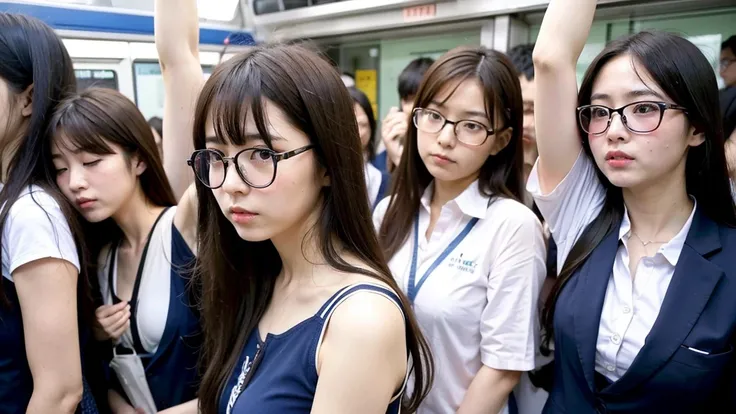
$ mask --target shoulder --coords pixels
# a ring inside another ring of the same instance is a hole
[[[18,225],[34,227],[55,227],[59,225],[68,226],[60,205],[52,195],[39,187],[32,186],[22,192],[21,194],[10,206],[8,227]]]
[[[538,230],[542,232],[543,228],[539,219],[530,208],[518,201],[505,197],[499,197],[490,203],[486,212],[486,217],[483,221],[488,225],[494,227],[507,229],[512,228],[522,228],[532,230]]]
[[[376,206],[373,213],[373,220],[376,227],[380,225],[385,215],[391,200],[391,196],[389,196],[382,199]]]
[[[334,311],[330,319],[328,332],[332,342],[346,345],[346,351],[371,354],[377,350],[390,350],[405,342],[405,321],[403,311],[390,295],[391,293],[398,298],[396,292],[387,285],[376,280],[359,286],[379,286],[383,288],[374,290],[364,289],[357,290],[343,301]]]

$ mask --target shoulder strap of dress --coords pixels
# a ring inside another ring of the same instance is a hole
[[[363,291],[367,291],[384,296],[396,304],[403,316],[404,314],[402,303],[396,293],[391,290],[381,286],[369,283],[357,283],[341,289],[328,300],[323,306],[318,313],[319,317],[324,320],[328,320],[336,308],[345,300],[356,293]]]

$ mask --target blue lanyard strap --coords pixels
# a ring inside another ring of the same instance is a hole
[[[417,214],[415,218],[414,227],[414,243],[411,267],[408,282],[407,295],[411,303],[413,304],[418,293],[424,283],[430,275],[455,249],[467,236],[480,219],[476,218],[472,218],[461,232],[455,238],[450,244],[431,265],[417,283],[415,283],[417,270],[419,239],[419,215]]]

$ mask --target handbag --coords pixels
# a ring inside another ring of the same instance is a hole
[[[131,354],[118,354],[115,348],[113,348],[113,357],[110,363],[110,367],[114,370],[123,390],[133,407],[143,409],[148,414],[154,414],[158,412],[150,390],[143,365],[141,359],[135,351]]]

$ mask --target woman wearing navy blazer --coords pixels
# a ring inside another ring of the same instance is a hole
[[[557,241],[559,278],[543,310],[545,329],[554,345],[555,365],[554,382],[544,413],[663,413],[736,412],[733,350],[736,316],[736,209],[730,195],[715,73],[697,46],[673,34],[643,32],[610,43],[591,64],[576,98],[576,63],[586,41],[595,10],[595,0],[552,0],[545,16],[534,53],[537,86],[535,112],[539,157],[527,185]]]

